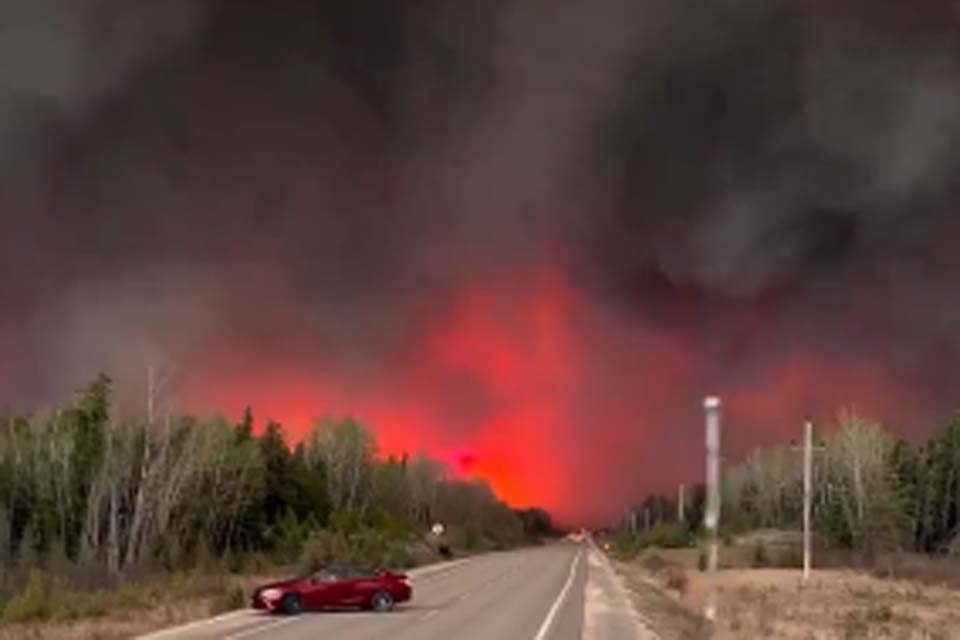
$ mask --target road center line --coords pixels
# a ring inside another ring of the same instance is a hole
[[[264,625],[249,629],[225,636],[223,640],[237,640],[258,634],[267,630],[276,628],[287,625],[302,619],[300,616],[294,616]]]
[[[424,621],[429,619],[433,617],[439,613],[439,609],[433,609],[423,614],[419,619],[420,621]]]
[[[558,596],[553,603],[533,640],[545,640],[562,603],[573,584],[577,568],[582,552],[582,548],[579,548],[571,564],[568,577]]]

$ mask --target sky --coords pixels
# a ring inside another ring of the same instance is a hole
[[[0,407],[21,411],[56,405],[102,370],[115,378],[119,404],[134,413],[144,404],[146,371],[152,365],[164,382],[164,402],[174,410],[237,415],[249,404],[260,420],[279,419],[295,440],[321,415],[355,415],[373,428],[384,452],[423,451],[445,460],[456,474],[484,478],[512,505],[545,505],[564,523],[603,521],[648,494],[703,479],[703,396],[718,393],[724,401],[724,446],[732,460],[759,446],[795,438],[806,415],[825,423],[847,406],[883,421],[905,437],[923,438],[954,412],[958,401],[960,221],[955,213],[960,126],[959,15],[953,2],[720,0],[694,4],[663,0],[257,1],[251,0],[37,0],[0,3]]]

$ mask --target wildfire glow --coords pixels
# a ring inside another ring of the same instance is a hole
[[[719,386],[725,394],[731,444],[783,437],[810,411],[833,411],[850,402],[885,407],[880,389],[889,387],[887,373],[868,366],[832,370],[810,353],[771,362],[763,379],[708,377],[691,336],[658,326],[625,323],[592,307],[561,269],[542,267],[529,272],[464,288],[443,313],[425,322],[403,359],[382,363],[383,374],[369,379],[346,376],[324,366],[259,358],[246,376],[233,360],[205,372],[189,403],[198,408],[221,408],[237,416],[248,403],[260,419],[273,418],[283,423],[293,440],[304,436],[316,416],[352,414],[374,429],[383,454],[424,452],[446,462],[455,475],[485,479],[500,497],[515,506],[543,505],[568,523],[606,517],[651,490],[668,490],[676,481],[697,481],[702,471],[697,446],[703,436],[698,396]]]
[[[235,416],[249,403],[259,415],[281,421],[294,439],[303,436],[317,416],[351,414],[366,422],[376,433],[383,453],[424,452],[447,461],[452,471],[462,476],[484,478],[503,499],[516,506],[539,504],[556,505],[561,470],[550,462],[561,443],[550,443],[551,427],[563,420],[565,400],[574,392],[578,377],[578,346],[572,325],[578,299],[562,272],[544,268],[523,279],[488,283],[467,289],[455,300],[446,317],[437,318],[423,329],[422,343],[404,369],[389,377],[391,388],[345,388],[336,382],[336,372],[307,369],[284,363],[258,362],[255,376],[246,377],[221,371],[209,376],[191,400],[192,405],[209,408],[220,407]]]

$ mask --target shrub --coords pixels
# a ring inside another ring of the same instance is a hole
[[[625,533],[614,537],[613,544],[614,554],[621,559],[626,560],[631,560],[636,557],[642,548],[639,542],[639,538]]]
[[[862,608],[849,610],[841,619],[841,623],[845,638],[861,638],[870,636],[876,627],[885,628],[890,623],[894,621],[895,615],[893,609],[887,604],[872,604]]]
[[[303,546],[303,551],[300,557],[300,568],[306,572],[315,571],[322,567],[341,562],[355,562],[375,566],[387,566],[399,568],[410,567],[413,563],[412,557],[403,540],[393,540],[387,535],[375,529],[364,527],[348,535],[338,531],[321,530],[312,534]]]
[[[416,564],[410,552],[405,545],[397,543],[392,543],[389,548],[383,563],[386,567],[391,568],[400,569],[413,567]]]
[[[680,593],[684,593],[688,586],[689,580],[685,570],[681,567],[676,565],[671,565],[666,568],[665,575],[665,584],[668,589],[674,590]]]
[[[803,567],[803,552],[801,547],[797,545],[792,545],[781,555],[780,566],[784,568],[792,568],[797,569]]]
[[[467,550],[474,551],[478,551],[483,549],[483,537],[474,527],[468,527],[464,534],[464,546]]]
[[[148,608],[154,604],[155,600],[154,595],[148,589],[131,584],[127,584],[120,587],[115,593],[112,598],[114,606],[125,609],[143,609]],[[177,589],[183,588],[184,582],[177,581]]]
[[[416,526],[408,519],[395,516],[382,510],[374,512],[368,519],[368,526],[380,532],[389,540],[402,540],[408,538],[416,533]]]
[[[770,559],[766,547],[762,542],[758,542],[754,548],[752,566],[755,568],[769,567],[770,563]]]
[[[353,535],[359,532],[365,527],[362,516],[358,511],[352,510],[338,510],[330,516],[330,525],[332,530],[347,536]]]
[[[270,537],[275,555],[282,562],[288,562],[296,560],[302,553],[303,547],[310,534],[310,523],[301,523],[293,511],[288,509],[281,520],[273,527]]]
[[[104,592],[98,591],[87,593],[72,593],[65,597],[58,598],[58,607],[53,615],[56,620],[66,621],[100,617],[105,616],[109,608],[108,604],[109,596]]]
[[[52,613],[52,600],[50,592],[50,586],[42,574],[37,571],[33,571],[24,589],[7,603],[3,612],[3,619],[9,622],[23,622],[48,619]]]
[[[343,534],[327,530],[323,530],[313,533],[304,544],[300,560],[301,569],[308,573],[318,570],[323,567],[344,559],[349,555],[349,543]]]
[[[274,567],[268,558],[261,552],[244,553],[243,560],[243,571],[244,573],[257,575],[269,570]]]
[[[640,533],[636,536],[636,545],[642,548],[650,547],[654,547],[666,549],[677,548],[684,548],[689,546],[690,540],[689,530],[684,523],[660,523]]]
[[[211,602],[210,611],[212,615],[228,612],[244,608],[246,605],[246,595],[243,589],[236,585],[225,588],[222,593],[217,595]]]
[[[642,559],[642,566],[650,572],[655,574],[660,572],[669,566],[668,562],[660,556],[656,554],[652,554]]]

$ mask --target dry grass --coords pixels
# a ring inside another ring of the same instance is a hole
[[[51,590],[48,595],[53,610],[44,619],[21,623],[0,623],[0,640],[36,639],[41,640],[117,640],[205,618],[228,610],[246,606],[246,599],[253,587],[274,578],[265,576],[232,576],[189,574],[180,574],[164,579],[128,584],[111,591],[71,593],[63,591]],[[72,615],[66,604],[81,600],[86,601],[88,609],[83,610],[84,615]],[[95,609],[96,613],[86,614]]]
[[[0,626],[0,640],[115,640],[126,639],[155,630],[188,622],[206,617],[210,612],[209,600],[197,599],[170,603],[156,608],[113,612],[101,618],[70,622],[45,622],[19,625],[15,624]]]
[[[820,570],[813,573],[808,584],[803,584],[797,571],[781,569],[733,570],[721,572],[716,580],[720,606],[716,638],[770,637],[803,640],[809,638],[826,639],[869,638],[911,639],[960,638],[960,594],[949,589],[907,581],[879,579],[866,574],[840,570]],[[695,610],[701,609],[709,586],[705,575],[699,574],[693,578],[683,603]]]
[[[898,578],[881,578],[864,571],[833,569],[815,569],[808,584],[802,584],[799,570],[779,568],[750,569],[746,555],[729,554],[725,548],[726,558],[742,566],[719,571],[715,584],[719,598],[718,620],[712,635],[700,615],[710,586],[705,574],[696,569],[697,552],[689,550],[668,550],[651,552],[633,562],[616,565],[627,579],[638,605],[664,639],[710,637],[719,640],[770,638],[793,640],[904,639],[929,640],[960,639],[960,593],[946,586]],[[684,588],[675,588],[679,571],[685,574]],[[675,610],[678,606],[686,613],[686,619]],[[908,565],[915,573],[918,563]]]
[[[35,588],[32,593],[27,586],[7,595],[7,600],[0,603],[0,640],[118,640],[198,620],[246,606],[248,598],[255,586],[297,573],[297,568],[273,565],[255,558],[244,567],[248,573],[241,574],[229,573],[225,566],[214,566],[192,572],[149,576],[120,585],[113,589],[76,589],[65,586],[74,583],[64,579],[45,576],[42,588]],[[411,555],[415,564],[437,561],[436,551],[425,545],[411,547]],[[3,620],[11,600],[19,600],[20,615],[11,616]],[[10,583],[14,582],[10,576],[0,576]],[[30,620],[18,624],[13,620]]]
[[[708,623],[697,614],[684,605],[682,599],[689,587],[690,572],[679,564],[666,558],[661,551],[647,553],[632,562],[614,562],[614,566],[624,576],[635,606],[643,615],[649,626],[665,640],[705,640],[710,637]]]

